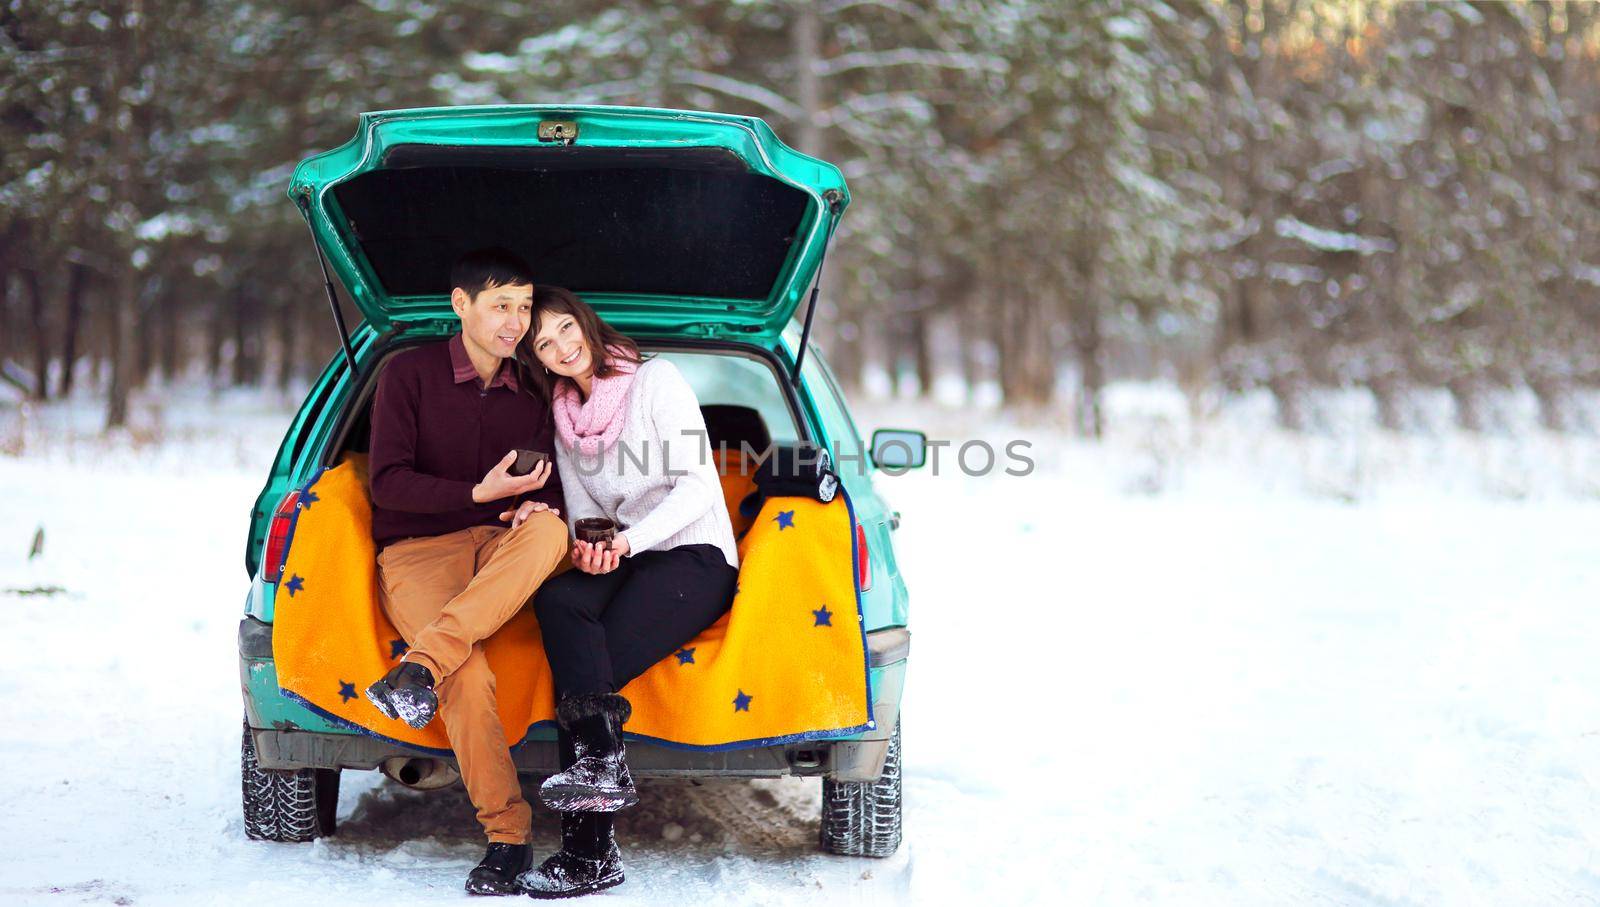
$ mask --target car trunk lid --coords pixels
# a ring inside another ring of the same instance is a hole
[[[448,268],[459,253],[479,246],[504,246],[526,257],[539,281],[578,291],[605,319],[625,330],[778,335],[805,299],[848,193],[838,168],[787,147],[758,118],[674,110],[594,106],[504,106],[407,110],[362,114],[356,137],[344,145],[301,162],[288,190],[310,225],[320,252],[365,318],[379,329],[398,323],[450,316]]]

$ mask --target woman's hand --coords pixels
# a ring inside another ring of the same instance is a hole
[[[630,549],[626,536],[618,534],[610,543],[592,543],[582,540],[575,540],[571,554],[572,562],[575,568],[589,574],[604,574],[616,569],[622,557],[628,553]]]
[[[542,502],[528,501],[521,504],[516,511],[504,511],[499,516],[500,521],[511,521],[510,529],[515,529],[523,523],[534,513],[546,510],[559,517],[559,509],[551,507]]]

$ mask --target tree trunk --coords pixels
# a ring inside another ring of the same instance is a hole
[[[224,322],[226,315],[224,306],[219,297],[211,302],[209,316],[206,322],[206,369],[209,383],[214,390],[222,383],[222,350],[224,342]]]
[[[33,380],[32,397],[37,400],[48,400],[49,340],[45,316],[46,307],[39,274],[36,269],[31,268],[22,270],[23,279],[28,293],[34,340],[33,359]]]
[[[795,99],[800,110],[799,119],[795,124],[795,149],[825,161],[828,157],[828,137],[822,126],[826,101],[823,81],[816,69],[822,53],[823,22],[815,0],[801,0],[795,7],[789,31],[791,62],[795,72]],[[827,349],[830,367],[847,390],[859,390],[865,359],[865,340],[868,332],[862,306],[848,302],[840,291],[839,250],[830,246],[827,259],[836,263],[833,268],[824,268],[818,279],[819,306],[812,334],[827,337],[827,343],[817,343]]]
[[[278,344],[280,353],[275,383],[279,392],[287,392],[293,375],[295,356],[297,319],[296,313],[288,307],[280,307],[277,318],[278,334]]]
[[[20,331],[17,326],[22,321],[13,314],[13,298],[11,292],[11,271],[4,259],[0,257],[0,361],[11,358],[19,354],[23,342],[20,338]]]
[[[801,122],[797,123],[797,148],[804,153],[821,158],[823,149],[823,135],[821,130],[822,86],[815,66],[820,57],[821,35],[821,20],[815,3],[808,0],[802,0],[795,6],[795,16],[791,24],[790,43],[793,64],[796,72],[796,94],[801,113]]]
[[[919,396],[925,398],[931,397],[935,379],[928,321],[929,316],[925,308],[913,317],[910,326],[910,344],[915,366]]]
[[[990,301],[987,322],[990,340],[996,354],[996,377],[1000,392],[1002,405],[1014,403],[1017,392],[1015,337],[1016,333],[1012,328],[1012,288],[1009,280],[1005,279],[1005,264],[996,256],[990,260],[995,268],[996,278],[991,284]]]
[[[62,337],[61,374],[58,394],[63,398],[70,396],[73,387],[82,326],[83,302],[91,272],[87,265],[77,262],[69,262]]]
[[[131,387],[138,388],[146,385],[154,364],[155,335],[154,310],[163,303],[159,291],[153,294],[150,287],[139,294],[139,302],[135,310],[133,339],[134,343],[134,361],[130,376]],[[162,278],[152,277],[156,281]]]
[[[1447,381],[1447,387],[1455,404],[1457,424],[1463,429],[1472,432],[1483,432],[1487,424],[1484,408],[1484,395],[1478,382],[1471,377],[1461,376],[1452,378]]]
[[[1003,405],[1018,406],[1039,402],[1039,393],[1033,382],[1032,344],[1038,340],[1033,334],[1029,316],[1029,302],[1021,285],[1009,278],[995,288],[996,313],[991,322],[998,357],[998,367]]]
[[[136,275],[130,263],[119,260],[113,284],[114,289],[109,299],[112,310],[108,325],[108,354],[111,370],[106,422],[107,430],[126,426],[129,408],[129,397],[132,381],[133,364],[128,342],[134,328],[133,324],[137,302]]]
[[[1535,395],[1539,409],[1539,421],[1542,427],[1553,432],[1566,432],[1575,427],[1571,412],[1571,396],[1567,382],[1554,375],[1533,375],[1528,380],[1528,385]]]
[[[1104,426],[1102,398],[1105,381],[1103,328],[1101,317],[1104,309],[1102,275],[1099,263],[1100,249],[1091,233],[1081,238],[1073,262],[1076,273],[1076,286],[1071,289],[1072,339],[1079,368],[1078,393],[1074,416],[1076,429],[1081,436],[1097,439],[1103,438]]]
[[[259,333],[255,330],[254,317],[257,306],[248,293],[237,291],[233,294],[233,334],[235,351],[232,383],[236,386],[253,385],[260,380],[260,352]]]
[[[169,386],[176,381],[179,367],[179,346],[177,309],[176,300],[171,300],[169,304],[161,306],[156,316],[160,331],[159,367],[163,383]]]
[[[964,399],[969,405],[975,402],[977,387],[984,378],[979,357],[981,332],[978,328],[982,321],[976,310],[975,301],[977,294],[972,293],[955,317],[959,338],[957,344]]]
[[[890,317],[894,319],[888,324],[881,327],[878,332],[882,339],[882,347],[884,351],[884,364],[888,375],[890,397],[898,399],[901,395],[903,383],[901,372],[901,359],[904,342],[902,335],[902,326],[897,318]]]
[[[1295,432],[1304,431],[1308,426],[1305,387],[1300,377],[1290,371],[1275,371],[1268,380],[1267,384],[1277,407],[1277,420],[1281,428]]]
[[[1080,435],[1098,440],[1104,435],[1103,396],[1105,377],[1103,340],[1098,308],[1091,300],[1082,305],[1074,320],[1073,336],[1080,374],[1075,412],[1075,426]]]
[[[135,147],[133,131],[143,124],[134,100],[134,83],[141,79],[140,68],[143,58],[143,31],[146,22],[144,4],[135,0],[118,27],[129,30],[120,36],[124,42],[112,51],[109,62],[110,88],[107,98],[119,108],[107,122],[112,132],[110,165],[117,178],[109,210],[115,211],[134,202]],[[111,266],[116,270],[109,300],[113,311],[108,321],[111,375],[107,406],[106,430],[126,426],[134,366],[130,349],[139,300],[139,279],[130,255],[132,237],[118,236],[115,246],[118,250]]]
[[[1377,421],[1383,429],[1397,432],[1405,430],[1407,419],[1406,410],[1404,405],[1406,398],[1405,383],[1398,373],[1387,371],[1368,380],[1367,386],[1374,398],[1377,410]]]

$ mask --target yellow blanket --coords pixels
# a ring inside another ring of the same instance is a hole
[[[846,735],[872,727],[865,642],[856,589],[853,512],[842,491],[830,504],[797,497],[770,498],[738,544],[741,563],[738,591],[729,614],[621,690],[634,706],[626,731],[630,736],[693,749],[726,749]],[[449,746],[441,720],[419,730],[382,716],[366,699],[362,690],[394,665],[405,646],[378,604],[365,456],[353,455],[309,481],[295,515],[286,562],[276,591],[273,650],[282,692],[336,722],[420,749],[448,754]],[[553,684],[533,607],[525,607],[485,643],[485,652],[496,679],[499,709],[507,739],[520,743],[535,725],[554,722]]]

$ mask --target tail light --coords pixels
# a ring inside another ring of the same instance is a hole
[[[300,493],[297,489],[287,494],[279,504],[274,514],[270,525],[263,562],[263,580],[270,584],[276,584],[280,579],[292,524],[293,515],[297,507]]]
[[[857,552],[857,574],[856,578],[858,590],[865,591],[871,589],[870,551],[863,526],[857,522],[855,528]]]

